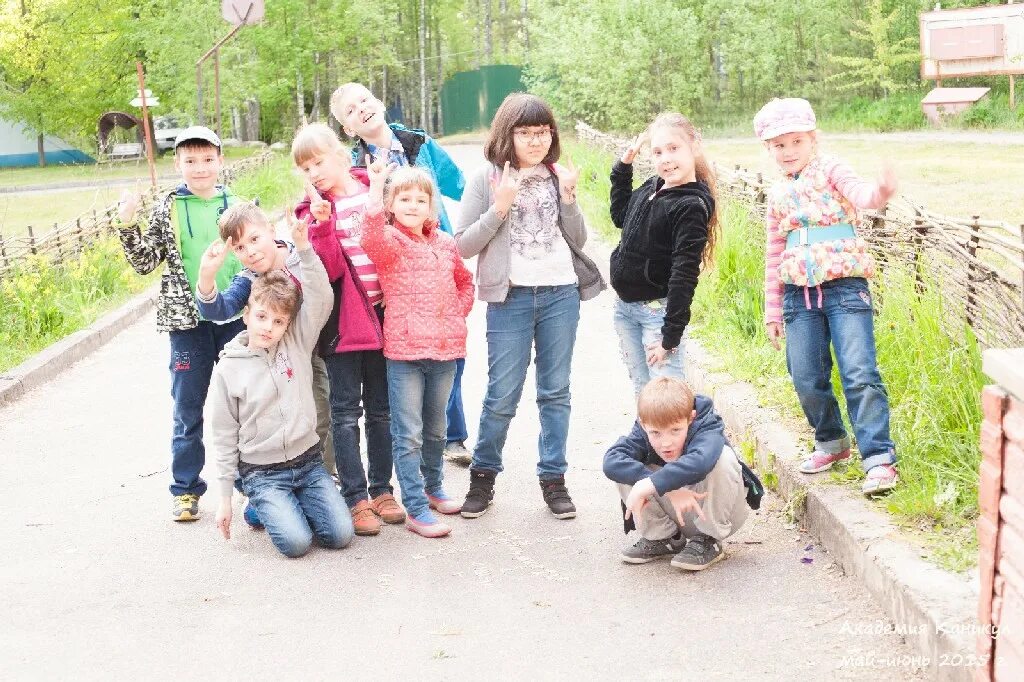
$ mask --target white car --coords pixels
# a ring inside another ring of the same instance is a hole
[[[180,132],[191,125],[191,121],[183,115],[177,114],[172,114],[153,118],[154,134],[157,151],[161,153],[168,151],[173,150],[175,140]]]

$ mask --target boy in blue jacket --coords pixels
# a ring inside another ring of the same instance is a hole
[[[606,476],[617,483],[625,512],[627,534],[634,526],[640,531],[641,538],[621,553],[626,563],[645,563],[672,555],[672,567],[695,571],[702,570],[725,557],[722,541],[741,528],[751,508],[758,509],[763,489],[755,474],[737,458],[725,435],[723,422],[708,397],[696,395],[684,380],[668,377],[652,379],[642,390],[638,398],[638,418],[630,434],[619,439],[605,454],[603,468]]]

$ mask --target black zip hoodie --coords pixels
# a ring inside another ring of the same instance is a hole
[[[708,238],[708,222],[714,210],[714,200],[707,185],[699,181],[663,190],[664,180],[655,174],[633,192],[632,187],[633,167],[617,160],[611,172],[610,210],[612,221],[622,232],[620,242],[611,255],[610,271],[612,287],[625,303],[668,298],[662,330],[662,346],[668,350],[676,348],[690,319],[690,308],[698,280],[702,254]]]

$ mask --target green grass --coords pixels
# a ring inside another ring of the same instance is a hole
[[[977,481],[979,461],[980,393],[983,384],[978,347],[966,327],[951,337],[939,324],[946,314],[943,301],[932,286],[919,296],[911,271],[892,266],[871,285],[879,303],[876,330],[878,359],[891,401],[891,429],[900,460],[901,485],[890,495],[874,503],[892,514],[896,522],[919,537],[933,560],[956,571],[969,567],[976,559],[976,540],[971,523],[977,515]],[[701,275],[694,303],[691,331],[731,375],[755,386],[762,404],[779,409],[790,428],[802,434],[809,448],[813,437],[802,415],[786,367],[784,353],[773,350],[762,330],[763,308],[764,227],[743,204],[723,198],[721,202],[721,237],[713,268]],[[590,225],[603,237],[618,240],[607,214],[609,155],[568,143],[569,153],[581,168],[580,200]],[[829,474],[827,480],[858,489],[863,473],[856,463]],[[832,382],[845,412],[837,371]]]
[[[126,261],[117,237],[108,237],[88,247],[79,259],[55,266],[43,257],[30,258],[0,282],[0,372],[6,371],[52,343],[91,324],[102,315],[120,305],[159,277],[163,266],[144,278],[135,274]],[[271,212],[300,197],[301,187],[298,176],[291,172],[290,156],[281,155],[266,166],[244,176],[234,183],[234,190],[246,197],[259,196],[264,209]]]
[[[144,181],[150,180],[147,162],[143,159],[100,164],[55,164],[44,167],[0,168],[0,187],[20,187],[53,184],[68,182],[105,180],[112,179],[138,178]],[[156,175],[177,175],[173,166],[173,154],[168,153],[155,159]],[[227,163],[259,153],[261,149],[245,147],[225,148],[225,159]]]

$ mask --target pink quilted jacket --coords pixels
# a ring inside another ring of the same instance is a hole
[[[474,299],[474,287],[471,274],[463,263],[452,237],[439,229],[436,223],[429,223],[421,238],[401,226],[388,224],[383,212],[367,215],[363,228],[362,247],[376,266],[385,301],[384,336],[384,354],[387,358],[404,361],[426,359],[446,361],[465,357],[467,330],[465,319],[471,310]]]

